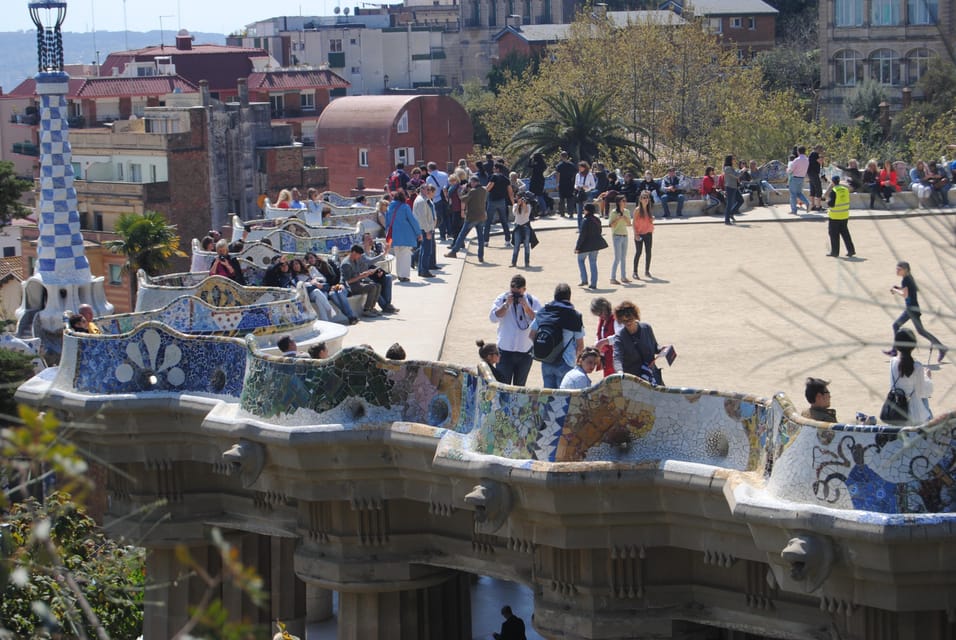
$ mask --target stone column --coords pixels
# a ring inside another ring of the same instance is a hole
[[[295,574],[294,565],[295,539],[272,537],[271,542],[270,592],[271,598],[271,620],[282,620],[291,634],[304,638],[308,605],[306,584]],[[330,616],[331,614],[331,592],[328,596]]]
[[[454,573],[450,578],[434,586],[398,591],[374,592],[339,592],[338,640],[439,640],[471,637],[470,586],[467,573]]]
[[[197,577],[189,577],[190,569],[178,562],[174,548],[153,548],[148,550],[146,562],[146,587],[144,612],[143,635],[144,640],[169,640],[185,625],[189,618],[189,608],[197,603],[205,590],[205,586]],[[211,556],[209,547],[205,545],[189,547],[190,556],[203,566],[208,565]]]
[[[307,624],[321,622],[330,619],[333,615],[333,591],[328,589],[323,588],[311,583],[306,583],[306,595],[305,599],[306,613],[306,620]]]

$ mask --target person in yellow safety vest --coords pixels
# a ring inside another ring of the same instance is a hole
[[[848,188],[840,184],[840,176],[833,176],[832,181],[833,185],[830,191],[828,199],[829,215],[829,228],[830,250],[829,257],[838,257],[841,237],[847,250],[846,257],[854,257],[855,249],[848,227],[850,203],[850,193]]]

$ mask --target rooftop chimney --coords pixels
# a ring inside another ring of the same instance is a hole
[[[176,49],[186,51],[192,49],[192,43],[193,37],[184,29],[179,31],[176,37]]]
[[[237,89],[240,106],[245,107],[249,106],[249,96],[247,80],[246,78],[237,78]]]
[[[199,81],[200,96],[201,100],[201,105],[204,107],[208,107],[210,104],[210,100],[209,85],[208,80],[203,79]]]

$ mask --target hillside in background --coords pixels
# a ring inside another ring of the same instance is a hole
[[[93,33],[64,32],[64,61],[69,64],[80,63],[93,64],[97,58],[96,52],[99,51],[99,61],[102,63],[110,52],[134,49],[160,44],[162,35],[163,44],[174,45],[175,29],[169,29],[162,32],[158,30],[143,32],[104,31]],[[37,70],[36,31],[15,31],[13,32],[0,32],[0,58],[5,62],[0,69],[0,87],[5,92],[12,90],[25,79],[34,76]],[[195,44],[225,44],[225,34],[197,32],[193,34]]]

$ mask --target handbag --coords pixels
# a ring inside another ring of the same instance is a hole
[[[909,417],[908,406],[909,399],[904,391],[895,385],[899,377],[893,380],[892,387],[887,395],[880,412],[880,420],[885,423],[892,424],[902,424],[907,422]]]
[[[385,238],[386,242],[385,253],[388,253],[392,246],[393,239],[393,235],[392,235],[394,223],[398,216],[398,208],[396,208],[394,212],[392,221],[390,223],[386,232]]]
[[[586,202],[588,193],[585,189],[575,189],[575,202],[582,203]]]

